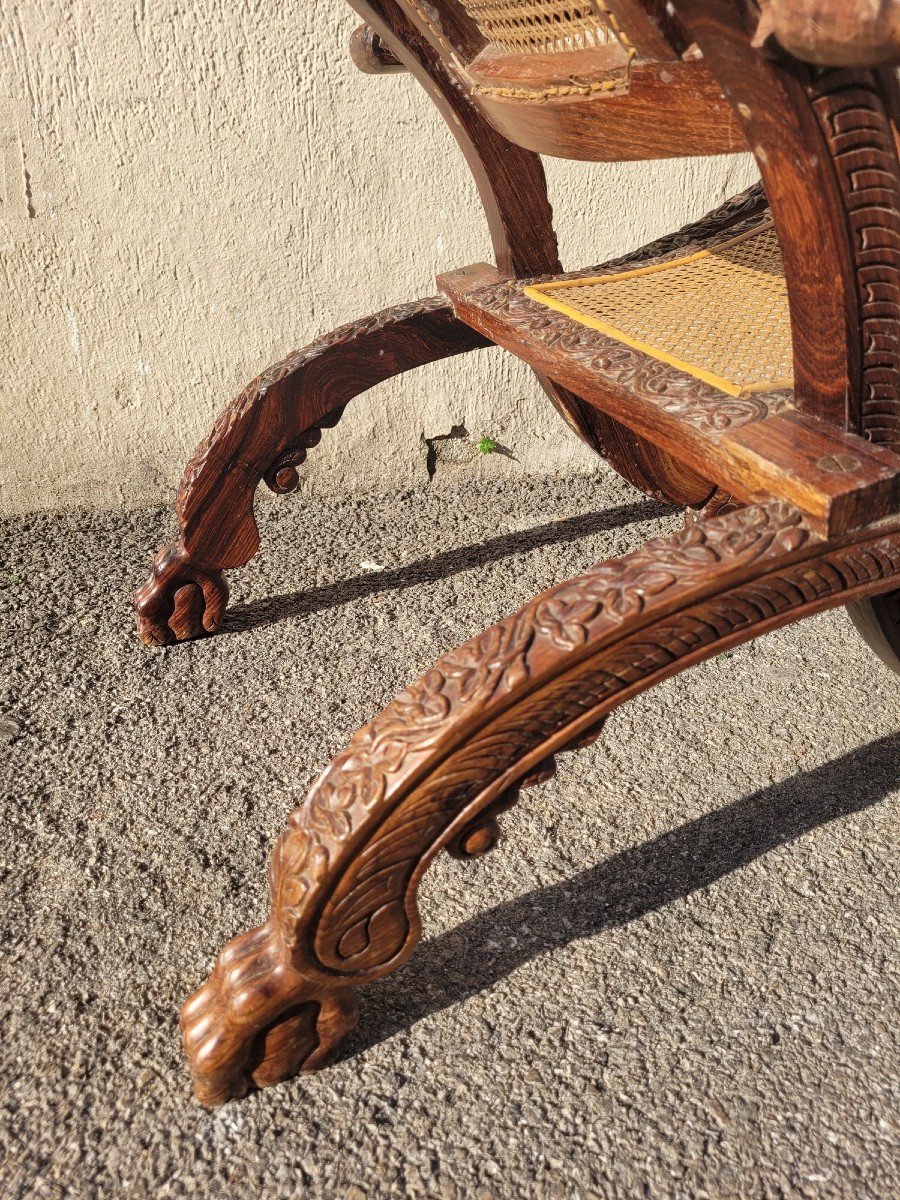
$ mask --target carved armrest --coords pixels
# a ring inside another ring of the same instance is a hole
[[[900,62],[900,0],[760,0],[761,18],[755,44],[760,44],[772,34],[783,48],[800,60],[823,66],[866,67]]]

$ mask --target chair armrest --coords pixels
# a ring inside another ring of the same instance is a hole
[[[900,0],[761,0],[762,13],[756,44],[772,33],[780,45],[797,59],[823,66],[867,67],[900,62]]]

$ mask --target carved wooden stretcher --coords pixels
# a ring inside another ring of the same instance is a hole
[[[267,923],[226,945],[209,980],[185,1005],[181,1020],[197,1096],[210,1105],[324,1064],[356,1020],[355,988],[401,965],[419,939],[416,887],[428,863],[442,848],[464,858],[485,852],[498,838],[498,816],[526,786],[548,777],[557,753],[593,741],[611,709],[654,683],[739,642],[832,606],[847,605],[858,629],[889,666],[900,672],[900,181],[897,149],[899,4],[852,0],[446,0],[350,0],[367,23],[352,38],[353,61],[370,73],[411,70],[447,119],[474,173],[492,235],[496,263],[464,267],[438,280],[439,294],[347,325],[273,366],[231,403],[187,467],[179,494],[180,540],[161,552],[136,600],[141,637],[156,645],[217,630],[227,601],[223,571],[246,563],[259,547],[252,500],[260,479],[278,493],[293,490],[306,455],[353,397],[389,377],[444,357],[499,344],[529,363],[569,425],[637,487],[694,511],[684,530],[549,590],[473,641],[443,656],[423,678],[403,692],[326,767],[277,843],[270,870],[271,909]],[[539,153],[605,161],[734,152],[751,147],[763,182],[698,222],[614,263],[562,274]]]

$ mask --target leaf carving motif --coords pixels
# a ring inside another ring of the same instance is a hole
[[[747,508],[690,527],[669,537],[652,540],[635,553],[594,568],[583,576],[548,589],[519,612],[440,658],[433,669],[405,690],[350,741],[314,783],[303,806],[295,812],[278,846],[278,879],[292,878],[290,887],[273,895],[273,905],[288,928],[300,921],[307,894],[348,845],[372,809],[443,739],[452,739],[455,726],[468,705],[488,706],[529,681],[536,657],[550,649],[573,653],[608,627],[610,631],[644,611],[655,599],[704,579],[717,564],[751,562],[770,551],[785,552],[799,548],[811,535],[801,526],[799,513],[784,503],[776,503]],[[302,887],[292,876],[305,876]]]
[[[772,392],[732,397],[709,384],[561,314],[552,312],[523,294],[521,281],[495,285],[476,293],[479,308],[493,313],[529,337],[576,361],[595,375],[603,376],[615,385],[654,402],[666,412],[677,416],[701,432],[717,433],[759,420],[790,405],[790,395],[786,392]]]

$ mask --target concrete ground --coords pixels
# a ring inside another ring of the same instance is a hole
[[[900,1178],[897,854],[900,810],[900,682],[869,653],[839,610],[775,634],[673,679],[615,714],[595,746],[561,758],[557,778],[525,794],[494,853],[472,865],[441,857],[421,888],[426,937],[405,970],[363,991],[361,1023],[337,1066],[208,1113],[192,1102],[178,1040],[177,1010],[225,939],[264,918],[266,855],[286,816],[329,754],[442,650],[469,637],[546,586],[675,525],[680,520],[603,475],[594,480],[517,482],[329,501],[302,496],[260,503],[263,553],[233,579],[228,629],[215,639],[153,652],[135,639],[128,597],[172,523],[169,513],[40,515],[7,524],[2,578],[4,838],[0,986],[3,1068],[0,1108],[0,1195],[5,1198],[86,1197],[433,1197],[478,1200],[572,1197],[896,1197]]]

